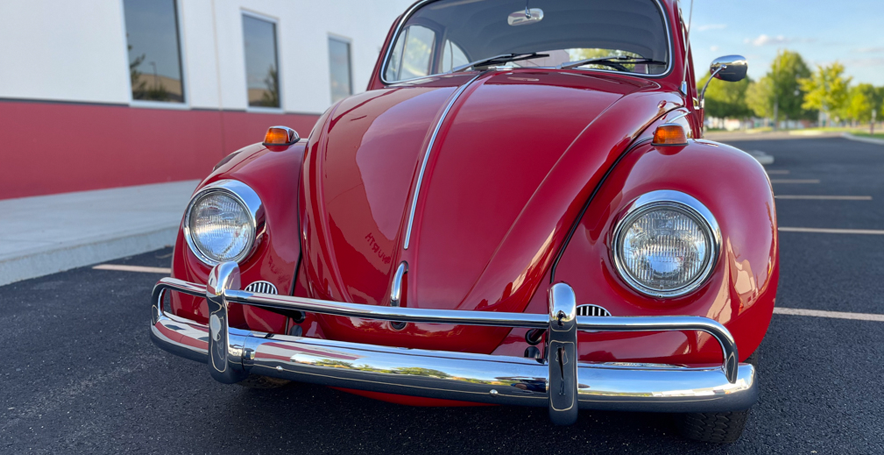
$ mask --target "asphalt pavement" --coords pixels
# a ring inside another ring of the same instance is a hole
[[[421,453],[524,453],[528,454],[613,453],[710,453],[867,454],[884,453],[884,400],[879,395],[884,385],[884,322],[775,314],[760,354],[760,395],[741,441],[727,446],[701,444],[679,438],[668,414],[582,412],[575,427],[552,427],[545,408],[491,407],[465,408],[417,408],[379,402],[318,386],[297,384],[280,390],[256,391],[217,383],[210,378],[206,366],[159,351],[148,339],[149,294],[160,274],[91,269],[86,267],[0,287],[0,342],[5,358],[0,369],[0,453]],[[788,228],[884,230],[884,146],[829,138],[732,142],[743,149],[763,151],[776,159],[769,169],[777,196],[871,196],[854,200],[780,198],[776,201],[779,224]],[[884,235],[810,232],[781,232],[781,277],[778,307],[884,315]],[[169,267],[171,248],[109,262],[152,267]],[[816,183],[777,182],[786,180],[820,181]]]

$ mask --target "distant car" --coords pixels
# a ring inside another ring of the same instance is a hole
[[[528,9],[524,0],[421,0],[408,9],[392,27],[365,92],[340,101],[323,114],[306,140],[287,127],[270,127],[264,141],[227,156],[199,186],[185,212],[173,255],[172,278],[161,279],[153,293],[151,338],[164,350],[203,362],[217,381],[267,387],[295,381],[323,384],[381,400],[416,405],[502,404],[547,407],[554,424],[574,424],[578,409],[674,412],[688,438],[727,443],[738,439],[758,389],[754,356],[771,320],[778,279],[777,225],[771,186],[764,170],[750,155],[729,146],[701,139],[703,114],[683,21],[675,0],[532,0]],[[746,60],[732,55],[712,63],[715,78],[734,81],[746,76]]]

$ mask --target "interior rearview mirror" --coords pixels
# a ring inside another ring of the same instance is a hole
[[[529,25],[541,21],[544,16],[544,12],[539,8],[526,8],[527,9],[514,12],[509,15],[507,19],[509,26],[516,26]]]

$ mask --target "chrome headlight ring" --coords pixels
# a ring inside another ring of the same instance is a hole
[[[245,260],[253,253],[257,243],[258,228],[264,223],[264,209],[261,200],[255,191],[247,185],[235,180],[227,179],[211,183],[198,191],[191,199],[186,209],[183,226],[184,236],[190,250],[199,260],[210,266],[217,266],[220,262],[200,249],[193,237],[194,233],[191,227],[191,217],[195,204],[212,194],[221,193],[232,198],[245,212],[249,218],[248,222],[251,232],[247,239],[247,244],[240,252],[227,260],[239,263]]]
[[[647,193],[634,200],[622,214],[613,231],[612,254],[617,273],[630,287],[642,294],[657,298],[670,298],[683,296],[696,290],[706,282],[717,263],[721,248],[721,234],[719,226],[711,211],[696,199],[688,194],[672,190],[659,190]],[[633,222],[644,215],[659,209],[669,210],[679,212],[693,220],[704,233],[708,249],[704,264],[695,277],[685,284],[671,289],[656,289],[648,286],[635,279],[629,271],[621,254],[624,240],[625,229],[632,226]]]

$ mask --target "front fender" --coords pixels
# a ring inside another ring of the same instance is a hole
[[[276,286],[280,294],[290,295],[300,255],[298,212],[298,190],[306,139],[289,147],[255,144],[244,148],[223,160],[205,180],[197,187],[196,192],[205,186],[218,180],[231,179],[245,183],[253,189],[261,199],[264,206],[265,222],[263,227],[259,226],[255,252],[240,264],[243,287],[257,280],[268,281]],[[251,307],[241,308],[232,306],[230,313],[231,326],[275,333],[286,333],[286,317],[263,309]],[[179,230],[173,255],[172,276],[187,281],[201,283],[206,283],[211,267],[200,261],[187,246],[182,229]],[[174,314],[206,324],[208,316],[208,309],[204,298],[196,298],[172,292],[171,306]]]
[[[612,171],[590,203],[558,265],[554,280],[572,284],[581,305],[589,303],[603,306],[616,316],[663,315],[695,315],[709,317],[725,325],[736,338],[741,361],[757,350],[770,322],[778,283],[778,247],[776,213],[771,186],[765,170],[751,156],[730,146],[703,140],[696,140],[683,147],[655,147],[647,143],[634,148]],[[721,250],[710,279],[698,290],[684,297],[668,299],[657,299],[640,294],[628,286],[617,273],[613,260],[612,232],[615,224],[628,204],[643,194],[656,190],[675,190],[689,194],[705,205],[718,220],[722,236]],[[582,333],[579,337],[581,361],[623,361],[686,364],[715,363],[720,355],[719,347],[707,334],[670,332],[666,333],[624,334]]]

